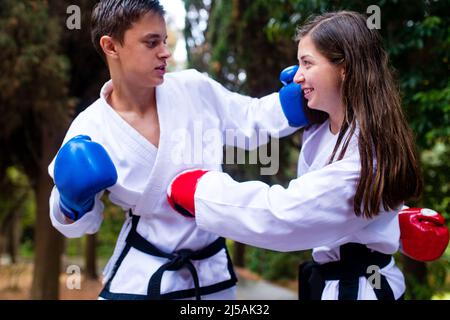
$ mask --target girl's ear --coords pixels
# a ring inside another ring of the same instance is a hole
[[[345,69],[343,68],[342,67],[340,72],[341,74],[341,80],[344,81],[345,77]]]

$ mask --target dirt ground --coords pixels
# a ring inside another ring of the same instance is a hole
[[[32,280],[32,264],[17,264],[13,266],[9,265],[0,265],[0,300],[30,300],[30,291]],[[60,277],[60,300],[93,300],[97,299],[98,295],[102,288],[102,284],[100,280],[89,280],[81,278],[80,289],[75,288],[71,289],[68,288],[67,283],[70,283],[69,287],[73,287],[74,282],[67,278],[69,275],[63,273]]]
[[[32,280],[32,264],[28,263],[19,263],[14,265],[0,265],[0,300],[30,300],[30,291]],[[72,276],[62,272],[60,279],[60,300],[96,300],[103,286],[100,280],[91,280],[81,277],[80,288],[68,289],[75,284]],[[238,276],[250,280],[257,281],[262,278],[246,269],[234,268]],[[296,292],[296,281],[276,284],[290,289]]]

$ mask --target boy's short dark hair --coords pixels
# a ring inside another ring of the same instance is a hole
[[[123,44],[123,42],[125,31],[129,29],[134,22],[135,22],[145,14],[151,11],[160,15],[160,16],[164,16],[165,12],[158,0],[100,0],[95,6],[92,12],[91,21],[91,39],[95,48],[105,61],[106,62],[105,55],[100,45],[99,41],[102,36],[107,35]]]

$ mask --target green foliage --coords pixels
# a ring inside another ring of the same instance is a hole
[[[104,196],[105,205],[104,218],[101,229],[98,234],[97,243],[97,256],[103,258],[109,258],[112,254],[121,229],[123,223],[127,214],[119,207],[113,204],[108,200]]]
[[[439,260],[431,262],[427,265],[428,269],[428,281],[432,294],[439,293],[450,293],[450,282],[447,280],[449,275],[450,269],[450,248],[447,249],[443,256]]]
[[[446,139],[443,141],[436,142],[432,149],[422,151],[422,161],[424,174],[426,183],[424,192],[425,196],[423,201],[426,207],[430,207],[442,213],[448,222],[450,219],[450,168],[449,164],[450,158],[450,139]]]
[[[64,56],[58,53],[58,49],[61,29],[56,20],[49,16],[47,3],[42,1],[23,0],[19,1],[6,0],[1,2],[0,15],[0,69],[2,73],[0,77],[0,112],[2,116],[0,120],[0,146],[2,150],[0,157],[0,173],[4,171],[6,167],[13,164],[21,166],[33,184],[39,173],[39,162],[42,155],[42,131],[53,132],[65,124],[64,120],[68,114],[70,102],[67,96],[67,89],[69,62]]]
[[[247,247],[246,258],[246,267],[255,272],[261,275],[266,279],[271,280],[292,280],[297,278],[298,267],[300,263],[311,259],[309,251],[299,252],[291,252],[287,253],[283,252],[278,252],[252,247]]]
[[[16,167],[13,166],[6,168],[5,175],[0,182],[0,231],[6,231],[7,229],[12,227],[10,223],[14,216],[18,216],[21,222],[21,231],[20,241],[22,245],[20,249],[20,254],[22,258],[31,258],[33,255],[33,246],[35,219],[35,214],[36,207],[34,195],[26,175]]]
[[[62,85],[67,79],[67,72],[69,67],[68,60],[63,56],[57,54],[58,42],[60,34],[56,21],[48,16],[47,8],[38,1],[6,1],[4,10],[0,17],[0,45],[2,49],[0,53],[0,59],[2,74],[0,78],[0,85],[2,102],[5,102],[9,110],[8,115],[14,111],[15,116],[14,121],[5,122],[8,126],[2,129],[9,133],[21,124],[20,117],[33,109],[49,117],[61,110],[56,107],[62,103],[59,101],[55,106],[54,101],[47,101],[51,98],[56,99],[64,96],[65,89]],[[30,104],[28,98],[33,98],[34,103]],[[19,95],[26,92],[28,95]],[[22,103],[25,98],[27,103]]]
[[[103,196],[102,201],[105,203],[104,218],[99,231],[98,230],[96,239],[97,243],[96,249],[97,258],[104,260],[110,258],[112,254],[126,215],[122,209],[117,206],[112,204],[106,196]],[[66,254],[70,257],[80,257],[84,256],[86,245],[86,237],[81,237],[83,238],[67,239]]]
[[[58,52],[62,27],[49,13],[48,1],[30,0],[1,0],[0,5],[0,114],[0,176],[3,177],[8,167],[14,166],[26,175],[32,190],[38,198],[36,203],[40,206],[32,213],[39,216],[37,220],[45,222],[35,224],[32,232],[24,231],[26,247],[22,246],[22,252],[29,253],[30,243],[27,239],[36,233],[43,241],[33,242],[34,248],[40,248],[36,251],[32,290],[32,296],[51,299],[57,297],[58,270],[60,237],[55,233],[44,232],[50,223],[48,217],[48,204],[44,190],[51,186],[46,167],[54,154],[61,132],[65,129],[72,102],[67,93],[69,66],[68,59]],[[17,190],[9,190],[14,194]]]
[[[14,211],[20,211],[27,203],[24,201],[29,197],[30,189],[28,180],[26,176],[19,170],[15,167],[9,167],[5,170],[5,174],[0,181],[0,225],[2,225],[8,214]]]
[[[409,300],[413,299],[418,300],[438,299],[450,293],[450,283],[448,279],[450,268],[450,248],[447,249],[443,256],[438,260],[426,264],[426,276],[424,280],[412,273],[408,273],[406,279],[407,289],[405,295],[405,299]],[[396,261],[401,261],[401,259],[396,259]],[[401,254],[397,254],[398,257]],[[401,262],[400,265],[402,267]]]

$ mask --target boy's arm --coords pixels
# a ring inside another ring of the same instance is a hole
[[[97,232],[102,222],[104,205],[100,199],[106,188],[116,182],[117,173],[111,160],[101,145],[92,141],[86,136],[80,136],[80,132],[89,132],[95,135],[93,131],[86,128],[86,121],[79,121],[75,119],[67,133],[62,146],[48,168],[49,175],[55,182],[55,186],[52,191],[49,202],[50,208],[50,218],[53,226],[68,238],[80,237],[84,234],[91,234]]]
[[[279,93],[275,93],[259,98],[254,98],[229,91],[217,82],[209,78],[203,82],[200,92],[202,99],[215,109],[221,121],[224,140],[224,144],[251,150],[268,142],[268,136],[277,137],[282,137],[291,134],[308,123],[303,112],[302,99],[302,95],[300,86],[292,82],[295,72],[290,71],[288,75],[284,70],[281,76],[285,85]]]

